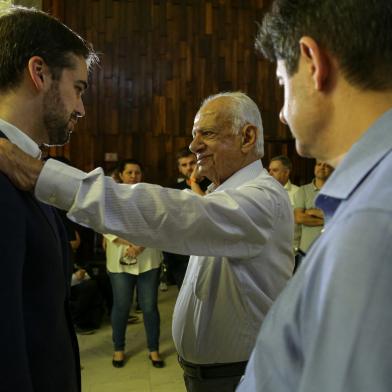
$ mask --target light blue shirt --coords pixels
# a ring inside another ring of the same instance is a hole
[[[392,311],[391,307],[392,289],[392,109],[381,117],[351,149],[320,192],[315,204],[325,212],[326,224],[324,232],[309,250],[308,254],[295,276],[270,310],[261,329],[244,378],[236,391],[243,392],[382,392],[392,391]]]

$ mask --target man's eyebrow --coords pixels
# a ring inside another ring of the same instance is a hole
[[[201,127],[196,129],[192,131],[192,136],[194,137],[196,133],[199,133],[203,134],[207,132],[215,132],[216,130],[216,128],[212,126],[204,126],[206,127]]]
[[[82,80],[78,80],[74,83],[83,85],[83,89],[86,90],[88,87],[88,83],[86,81]]]

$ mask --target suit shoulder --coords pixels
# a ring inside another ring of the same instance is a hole
[[[0,172],[0,200],[2,204],[2,208],[4,208],[4,204],[9,206],[16,205],[20,205],[23,201],[23,196],[26,192],[20,190],[15,187],[7,176]]]

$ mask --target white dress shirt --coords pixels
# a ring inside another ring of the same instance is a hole
[[[185,360],[195,363],[225,363],[243,361],[249,358],[261,323],[275,298],[285,286],[292,273],[294,263],[291,245],[293,229],[293,216],[287,192],[263,169],[260,161],[256,161],[238,171],[211,193],[203,197],[188,190],[179,190],[141,183],[134,185],[117,184],[99,168],[88,174],[50,159],[45,165],[38,180],[35,191],[38,198],[69,211],[70,218],[99,232],[110,232],[136,244],[162,249],[170,252],[191,255],[188,269],[176,305],[173,320],[173,337],[178,352]]]

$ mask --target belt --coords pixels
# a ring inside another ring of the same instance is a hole
[[[242,376],[245,372],[247,361],[242,362],[213,364],[195,364],[185,361],[183,358],[179,357],[178,358],[179,363],[183,370],[186,375],[192,377],[197,378],[201,380],[205,379],[209,379],[229,377],[238,377]]]

